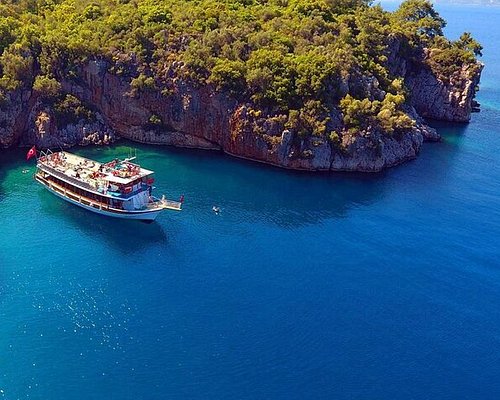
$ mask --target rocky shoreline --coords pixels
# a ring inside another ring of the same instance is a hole
[[[39,148],[95,144],[108,144],[121,137],[141,143],[218,150],[233,156],[266,163],[285,168],[299,170],[376,172],[418,157],[423,141],[439,141],[439,134],[425,123],[424,118],[451,121],[467,122],[476,104],[474,98],[483,65],[465,66],[445,82],[437,78],[429,68],[415,68],[400,60],[393,61],[394,68],[403,77],[410,96],[405,112],[415,121],[412,129],[392,135],[370,128],[355,133],[344,131],[337,142],[318,136],[302,137],[286,128],[283,116],[263,109],[255,110],[251,104],[238,102],[227,93],[218,91],[209,86],[198,87],[180,79],[175,79],[175,86],[166,94],[159,89],[147,90],[131,93],[130,80],[111,73],[108,61],[92,60],[80,68],[78,78],[62,80],[62,91],[80,100],[93,110],[93,117],[61,126],[57,122],[54,110],[44,102],[41,95],[33,90],[21,89],[10,93],[0,108],[0,147],[8,147],[16,145],[27,146],[36,144]],[[371,97],[376,98],[384,95],[377,92],[378,83],[373,76],[362,83]],[[342,120],[341,112],[337,110],[329,116],[333,122]],[[346,91],[361,82],[345,81]]]

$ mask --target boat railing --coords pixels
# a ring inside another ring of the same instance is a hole
[[[150,208],[161,208],[179,211],[183,210],[182,209],[182,203],[177,201],[169,200],[163,197],[160,199],[154,197],[153,200],[148,203],[147,207]]]
[[[68,175],[63,173],[48,165],[44,164],[39,164],[38,167],[43,170],[46,169],[48,173],[65,181],[69,183],[79,187],[83,189],[94,191],[95,191],[95,188],[94,188],[89,184],[81,180],[71,177]]]
[[[166,200],[163,202],[164,208],[173,210],[180,211],[182,208],[182,203],[180,202],[170,200]]]
[[[130,210],[119,208],[112,207],[108,204],[95,199],[92,199],[84,195],[76,193],[52,181],[48,180],[43,177],[37,175],[36,179],[61,195],[79,203],[88,206],[101,210],[122,214],[130,212]],[[169,208],[162,205],[164,204],[160,201],[149,202],[145,209],[149,210],[158,210],[164,208]]]

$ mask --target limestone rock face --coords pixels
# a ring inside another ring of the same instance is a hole
[[[63,91],[79,99],[93,110],[94,119],[83,120],[60,127],[51,106],[43,102],[34,91],[22,90],[7,94],[7,99],[0,104],[0,146],[7,147],[14,144],[29,145],[35,144],[39,147],[68,147],[73,145],[104,144],[120,137],[143,143],[221,150],[232,155],[292,169],[346,171],[378,171],[416,157],[424,141],[439,141],[439,134],[425,123],[422,117],[454,121],[468,121],[474,105],[473,101],[482,68],[464,67],[445,82],[437,78],[429,68],[418,67],[397,56],[399,44],[395,40],[388,62],[393,75],[403,76],[411,97],[405,111],[416,123],[412,129],[392,135],[385,134],[372,127],[364,131],[352,133],[342,128],[342,116],[339,110],[332,111],[329,119],[334,129],[342,133],[338,139],[321,136],[303,137],[286,127],[286,116],[267,110],[255,110],[251,104],[240,103],[227,93],[215,91],[211,86],[197,86],[175,77],[175,70],[183,65],[173,65],[166,69],[165,76],[172,76],[169,87],[135,89],[130,86],[130,77],[116,75],[112,71],[112,65],[104,61],[92,60],[80,68],[77,78],[61,81]],[[385,97],[375,77],[358,74],[342,81],[337,93],[353,92],[377,101]]]
[[[389,70],[393,76],[402,76],[408,89],[410,103],[415,109],[420,117],[446,121],[465,122],[470,120],[471,115],[477,104],[474,99],[484,64],[478,63],[465,65],[448,77],[441,78],[432,72],[431,68],[425,64],[425,60],[432,56],[428,49],[422,49],[419,54],[415,56],[413,62],[400,56],[402,43],[394,37],[390,44],[388,54],[388,64]]]
[[[40,139],[42,140],[49,136],[54,129],[52,125],[54,124],[49,115],[46,111],[42,111],[38,113],[38,114],[34,122],[35,124],[35,132]]]
[[[81,99],[99,110],[107,124],[122,137],[144,143],[174,145],[215,149],[220,149],[221,138],[229,134],[229,118],[231,111],[235,106],[235,101],[221,94],[214,93],[209,87],[195,88],[179,80],[173,92],[166,95],[157,90],[149,90],[133,93],[127,80],[107,72],[109,66],[104,62],[92,61],[82,69],[83,80],[77,84],[72,81],[63,82],[63,89]],[[151,123],[153,116],[160,121],[156,125]]]
[[[223,94],[211,91],[209,87],[197,88],[179,80],[175,88],[165,95],[156,90],[137,93],[131,93],[129,85],[122,79],[108,72],[108,66],[103,62],[91,62],[84,69],[82,83],[64,82],[63,86],[66,91],[97,107],[106,122],[118,135],[138,142],[210,149],[220,149],[229,154],[236,156],[292,169],[314,170],[377,171],[416,157],[424,140],[439,140],[437,132],[426,125],[413,108],[409,112],[418,122],[415,128],[400,137],[388,137],[379,132],[363,132],[354,136],[344,135],[342,149],[336,147],[324,137],[300,138],[285,128],[283,119],[279,116],[265,115],[246,104],[239,104]],[[359,82],[360,87],[372,88],[376,98],[383,97],[378,88],[378,82],[372,77],[364,82]],[[155,126],[150,123],[153,115],[162,122]],[[341,114],[331,116],[333,120],[341,121]]]
[[[9,147],[18,142],[25,129],[25,126],[27,122],[26,115],[30,106],[31,91],[17,90],[15,91],[6,93],[6,96],[4,100],[0,102],[0,147]]]
[[[387,167],[391,167],[405,161],[415,158],[419,151],[423,140],[420,135],[411,133],[406,134],[399,139],[383,137],[376,133],[369,132],[365,132],[363,136],[350,137],[347,134],[344,139],[345,152],[335,154],[332,160],[331,169],[333,170],[375,172],[379,171]]]
[[[451,76],[445,81],[439,79],[427,69],[421,69],[417,72],[412,72],[407,75],[405,82],[411,94],[410,100],[420,116],[438,120],[462,122],[466,122],[470,120],[472,110],[473,110],[475,92],[480,79],[480,72],[484,66],[481,65],[477,73],[475,66],[465,66]]]
[[[53,111],[48,107],[37,101],[32,108],[27,120],[26,132],[22,135],[20,143],[27,145],[34,144],[41,148],[65,148],[70,147],[76,144],[85,146],[91,144],[101,145],[111,143],[115,138],[115,133],[105,125],[101,115],[97,114],[94,121],[81,120],[73,124],[68,124],[61,128],[57,126]]]

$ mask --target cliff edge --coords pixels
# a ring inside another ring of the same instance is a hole
[[[336,171],[379,171],[416,157],[424,141],[439,141],[439,134],[425,123],[424,118],[467,122],[476,106],[475,97],[483,65],[476,60],[481,48],[467,33],[453,43],[442,36],[443,21],[425,0],[408,0],[393,14],[360,2],[356,7],[357,12],[371,18],[369,22],[345,11],[341,24],[338,10],[326,10],[321,23],[324,32],[316,39],[307,35],[299,40],[287,42],[288,48],[276,47],[262,33],[280,31],[281,27],[267,28],[252,26],[237,56],[230,52],[236,49],[234,41],[222,47],[217,43],[200,50],[197,46],[221,33],[221,23],[200,33],[170,38],[168,30],[155,26],[151,33],[166,35],[159,43],[151,41],[148,58],[112,46],[102,54],[93,49],[82,57],[72,54],[65,57],[41,41],[36,49],[15,47],[15,38],[10,46],[5,46],[0,61],[3,76],[0,80],[0,147],[37,144],[38,148],[109,143],[120,137],[145,143],[220,150],[232,155],[292,169]],[[276,21],[289,11],[291,22],[300,12],[285,5],[278,14],[265,17],[265,24]],[[8,55],[23,63],[21,72],[13,71]],[[104,15],[115,11],[94,10],[94,22]],[[333,52],[328,56],[321,55],[321,49]],[[55,7],[43,15],[58,13]],[[307,18],[302,15],[300,24],[307,24]],[[75,15],[84,16],[84,11],[75,10]]]

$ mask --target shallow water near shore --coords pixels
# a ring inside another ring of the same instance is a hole
[[[500,256],[500,98],[499,7],[438,6],[452,38],[469,29],[484,46],[485,69],[478,99],[483,107],[468,125],[438,123],[444,141],[425,145],[418,159],[379,174],[319,174],[288,171],[227,157],[218,153],[146,146],[122,141],[111,147],[74,149],[79,154],[103,161],[128,155],[129,147],[136,148],[139,163],[156,171],[156,195],[186,199],[183,212],[164,212],[154,224],[108,219],[63,202],[33,181],[34,163],[24,161],[26,148],[0,152],[0,398],[13,399],[374,399],[441,398],[493,399],[500,397]],[[218,216],[212,212],[214,204],[222,209]]]

